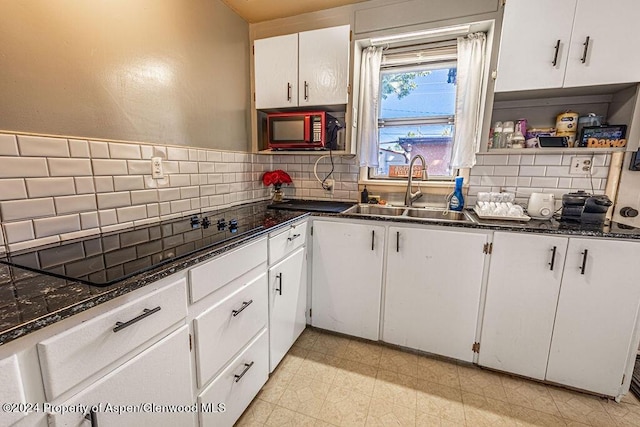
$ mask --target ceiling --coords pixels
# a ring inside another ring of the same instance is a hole
[[[366,0],[265,0],[221,0],[226,4],[245,20],[250,23],[255,23],[280,18],[293,16],[304,13],[317,11],[361,2]]]

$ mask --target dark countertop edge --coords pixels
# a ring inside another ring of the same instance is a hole
[[[79,313],[158,281],[182,270],[186,269],[236,248],[241,245],[260,238],[311,215],[307,212],[297,211],[289,211],[300,214],[271,227],[262,229],[254,233],[241,236],[234,240],[216,247],[203,249],[202,252],[177,260],[169,265],[165,265],[156,269],[144,272],[107,287],[105,292],[43,316],[6,330],[0,333],[0,347],[14,340]]]

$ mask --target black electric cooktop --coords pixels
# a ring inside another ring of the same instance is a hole
[[[272,204],[268,206],[270,209],[281,210],[292,210],[313,212],[336,213],[340,213],[355,205],[351,202],[321,201],[323,200],[285,200],[285,201]]]
[[[95,286],[107,286],[134,275],[189,255],[205,248],[211,247],[245,234],[253,233],[270,225],[265,203],[221,210],[196,216],[160,222],[152,225],[133,228],[79,240],[10,253],[0,258],[0,262],[38,272]]]

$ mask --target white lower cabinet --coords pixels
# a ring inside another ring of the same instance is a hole
[[[305,328],[306,324],[307,286],[306,254],[305,247],[301,247],[288,257],[269,269],[269,304],[270,322],[269,326],[270,342],[270,372],[273,371]]]
[[[379,327],[385,228],[372,222],[345,223],[329,221],[313,221],[312,308],[311,324],[316,327],[377,341],[379,337]]]
[[[241,415],[267,380],[269,372],[269,340],[266,328],[227,366],[203,392],[198,398],[198,404],[200,408],[200,427],[207,427],[212,426],[219,427],[231,427]],[[222,412],[220,404],[225,405]]]
[[[493,240],[493,247],[490,264],[478,363],[480,365],[541,380],[545,378],[547,363],[566,251],[569,238],[556,236],[495,232]]]
[[[630,358],[634,358],[638,343],[634,335],[640,303],[640,284],[633,269],[640,258],[640,243],[631,242],[577,238],[570,238],[569,242],[550,351],[546,377],[548,381],[571,386],[610,396],[618,396],[621,392],[623,380]]]
[[[0,402],[4,403],[21,404],[27,403],[25,398],[25,394],[17,356],[13,355],[4,359],[0,360],[0,383],[2,387],[0,391]],[[8,411],[3,411],[0,411],[0,425],[7,426],[11,425],[28,414],[26,412]]]
[[[85,389],[64,402],[55,402],[66,406],[75,405],[86,405],[95,409],[91,411],[95,421],[85,418],[84,413],[70,413],[50,415],[51,426],[81,426],[98,425],[102,427],[117,426],[150,426],[157,427],[190,426],[196,424],[196,413],[192,411],[173,411],[164,405],[180,405],[193,408],[191,362],[189,347],[189,334],[187,325],[177,330]],[[154,406],[141,406],[149,403]]]
[[[488,240],[488,234],[468,232],[399,227],[390,227],[387,248],[388,252],[387,259],[384,319],[382,339],[386,342],[470,362],[473,360],[473,346],[475,339],[485,257],[484,247]]]

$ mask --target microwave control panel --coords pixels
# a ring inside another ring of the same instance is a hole
[[[312,127],[313,135],[313,142],[321,142],[322,140],[322,117],[317,115],[313,115],[315,116],[312,116],[313,124],[313,129]]]

